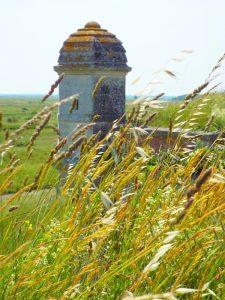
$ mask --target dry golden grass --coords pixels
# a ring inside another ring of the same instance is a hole
[[[24,185],[14,194],[1,197],[0,216],[0,299],[195,299],[225,299],[225,256],[224,252],[225,234],[225,201],[224,140],[219,139],[209,147],[198,147],[196,142],[192,151],[186,151],[180,145],[180,136],[174,146],[156,153],[149,145],[150,138],[144,127],[153,119],[154,115],[146,113],[144,120],[140,122],[141,104],[131,111],[124,126],[119,126],[119,119],[104,139],[99,140],[99,134],[88,137],[84,134],[93,123],[78,128],[72,134],[72,143],[68,145],[67,138],[61,139],[49,153],[48,157],[36,171],[36,177],[28,184],[24,175]],[[0,147],[2,159],[11,154],[11,161],[0,171],[4,176],[0,184],[0,194],[4,195],[11,182],[17,175],[24,162],[17,159],[13,152],[16,141],[31,124],[35,124],[36,128],[29,144],[30,150],[51,116],[52,110],[65,102],[73,102],[77,95],[48,106],[14,132]],[[53,175],[52,168],[57,168],[60,174],[55,180],[55,185],[47,190],[42,189]],[[73,158],[75,150],[80,150],[80,156],[76,164],[65,165],[63,160]],[[202,87],[190,94],[192,99]],[[184,134],[190,129],[184,126]],[[172,120],[169,131],[173,130]],[[202,111],[201,105],[197,113]]]

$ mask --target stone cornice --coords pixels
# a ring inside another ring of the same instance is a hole
[[[125,75],[132,70],[131,69],[130,67],[122,68],[116,68],[92,67],[86,66],[68,65],[58,65],[54,67],[54,70],[59,74],[63,74],[61,73],[75,75],[81,74],[86,75],[94,74],[99,75],[120,75],[124,76]]]

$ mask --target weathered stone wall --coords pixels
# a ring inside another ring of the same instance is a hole
[[[86,124],[92,121],[93,116],[98,115],[97,123],[94,127],[92,132],[97,133],[100,129],[104,135],[110,128],[113,121],[120,118],[125,113],[125,74],[115,74],[114,72],[101,75],[94,73],[88,75],[84,74],[65,74],[62,82],[60,83],[59,90],[60,99],[64,99],[78,93],[79,96],[77,109],[74,109],[71,114],[69,112],[71,105],[69,102],[64,104],[59,107],[58,119],[59,129],[63,137],[64,136],[69,136],[70,134],[75,128],[77,124]],[[104,79],[100,85],[97,94],[93,98],[93,92],[99,80],[103,75]]]
[[[71,102],[65,103],[59,107],[58,119],[59,129],[63,137],[64,136],[69,136],[71,132],[75,129],[78,123],[86,124],[91,121],[93,108],[93,103],[91,95],[92,95],[93,83],[92,76],[88,75],[79,75],[65,74],[63,80],[62,84],[60,84],[59,89],[59,93],[60,99],[64,99],[75,94],[79,93],[78,105],[77,109],[74,109],[71,114],[69,111],[71,106]]]
[[[169,147],[173,146],[182,133],[181,129],[174,130],[171,135],[170,141],[170,145],[168,142],[168,138],[169,130],[166,128],[146,128],[144,129],[152,135],[152,139],[150,143],[150,144],[155,151],[158,151],[161,147],[161,149],[165,149]],[[200,141],[205,145],[212,145],[214,141],[218,138],[219,134],[218,132],[211,132],[207,133],[198,131],[200,132],[191,132],[190,131],[189,136],[193,137],[198,137],[198,141]],[[181,142],[182,146],[189,145],[191,141],[191,139],[182,137]]]
[[[93,102],[94,102],[93,115],[98,115],[97,123],[94,127],[94,134],[100,130],[101,130],[103,136],[112,126],[112,122],[120,118],[124,115],[125,111],[125,75],[107,75],[104,79],[100,86],[97,94]],[[98,83],[99,77],[96,76],[94,79],[95,85]]]

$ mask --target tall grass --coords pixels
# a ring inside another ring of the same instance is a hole
[[[199,299],[203,296],[207,299],[225,299],[225,267],[224,263],[225,239],[225,203],[224,140],[219,138],[211,147],[196,147],[190,152],[183,150],[179,138],[173,147],[156,153],[149,145],[150,137],[142,125],[149,125],[154,116],[148,114],[141,124],[140,118],[140,106],[135,108],[127,118],[127,124],[120,127],[116,121],[112,129],[102,141],[96,134],[87,139],[85,132],[92,124],[78,130],[73,135],[73,144],[66,148],[67,139],[61,139],[36,171],[36,177],[29,182],[24,179],[24,183],[15,194],[3,196],[8,187],[23,166],[24,161],[18,160],[14,152],[14,147],[21,134],[32,126],[36,128],[31,136],[28,155],[51,116],[50,112],[61,103],[56,103],[45,108],[11,135],[0,147],[3,159],[10,157],[10,162],[0,171],[2,179],[0,183],[1,202],[0,211],[0,299]],[[74,151],[79,149],[80,154],[76,164],[67,166],[63,162],[74,155]],[[50,179],[53,183],[49,189],[44,189]],[[56,176],[53,167],[61,174]],[[77,97],[73,97],[64,101],[72,101]]]
[[[180,122],[186,121],[188,117],[194,114],[198,109],[198,105],[201,105],[203,100],[207,100],[206,105],[202,107],[202,114],[197,116],[193,125],[193,130],[198,131],[204,131],[206,123],[206,119],[214,116],[213,120],[208,129],[208,131],[219,131],[224,129],[225,125],[225,111],[224,107],[225,97],[225,92],[217,93],[219,92],[204,96],[206,95],[201,95],[195,100],[188,105],[187,109],[183,112]],[[153,112],[157,114],[151,123],[151,126],[167,128],[170,124],[170,120],[174,120],[182,102],[183,101],[171,102],[162,101],[157,105],[160,107],[152,107],[148,108],[148,115]],[[134,106],[131,101],[127,103],[127,111],[130,112]]]

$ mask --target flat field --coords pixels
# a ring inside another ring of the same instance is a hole
[[[34,126],[29,127],[17,141],[14,150],[18,158],[24,162],[18,174],[7,189],[9,193],[17,191],[23,182],[25,177],[28,183],[32,181],[37,171],[41,166],[43,162],[47,159],[49,152],[56,145],[57,139],[57,135],[51,126],[57,126],[57,109],[55,109],[50,121],[35,141],[31,157],[28,157],[27,146],[34,131]],[[41,98],[37,96],[28,97],[18,96],[17,97],[1,96],[0,99],[0,111],[3,117],[2,122],[2,126],[0,129],[0,143],[3,141],[8,131],[9,135],[20,126],[31,118],[47,105],[54,103],[54,101],[58,98],[54,97],[43,103],[41,103]],[[210,100],[205,102],[205,106],[201,110],[202,114],[198,116],[193,127],[194,130],[203,130],[207,122],[213,114],[215,116],[209,129],[210,131],[223,130],[225,127],[225,110],[224,106],[225,100],[225,93],[216,93],[206,97]],[[148,126],[165,127],[169,127],[170,120],[174,120],[176,114],[179,109],[182,102],[175,102],[169,103],[163,102],[158,104],[163,108],[148,108],[148,117],[152,112],[157,112],[157,114]],[[189,104],[180,121],[186,120],[191,117],[205,98],[201,97]],[[59,173],[53,168],[51,168],[51,176],[48,181],[50,185],[54,182]],[[9,162],[10,156],[1,157],[1,167],[3,167]],[[126,108],[128,113],[132,110],[133,106],[132,102],[128,101]],[[1,174],[0,176],[0,182],[2,179]]]
[[[28,184],[34,177],[36,172],[48,156],[49,152],[56,144],[57,140],[57,136],[53,129],[49,126],[57,126],[57,109],[55,109],[49,123],[41,133],[35,142],[34,145],[31,157],[28,156],[27,146],[35,128],[31,126],[26,130],[16,142],[14,150],[19,160],[20,158],[24,163],[21,167],[20,171],[7,190],[8,193],[14,192],[20,188],[26,176]],[[0,144],[5,138],[6,134],[9,134],[9,139],[11,133],[24,123],[33,117],[38,112],[46,106],[53,103],[54,99],[51,99],[41,104],[41,99],[37,97],[31,98],[27,98],[17,97],[13,98],[5,97],[0,97],[0,112],[2,112],[2,126],[0,130]],[[9,162],[10,156],[1,157],[1,169]],[[58,172],[52,168],[51,171],[53,174],[49,180],[50,184]],[[0,182],[3,178],[0,174]]]

